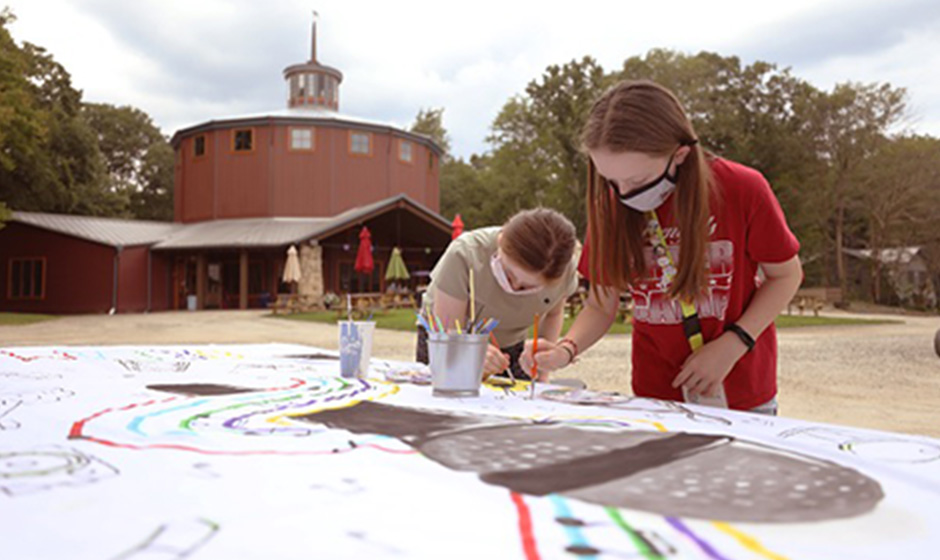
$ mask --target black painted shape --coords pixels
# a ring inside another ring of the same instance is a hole
[[[628,448],[616,449],[606,453],[580,457],[572,460],[520,470],[496,471],[481,474],[480,478],[485,482],[508,488],[519,493],[540,496],[591,486],[623,478],[668,464],[693,454],[716,443],[727,443],[732,440],[726,437],[681,433],[668,436],[658,440],[644,442]]]
[[[436,434],[480,425],[479,420],[450,413],[439,413],[383,404],[370,401],[363,401],[354,406],[337,409],[330,409],[295,417],[298,419],[322,424],[332,429],[342,429],[355,434],[379,434],[398,438],[412,445]]]
[[[331,360],[338,361],[339,357],[338,356],[321,353],[313,353],[309,354],[298,354],[286,355],[282,356],[283,358],[296,359],[323,360]]]
[[[219,396],[251,392],[259,390],[255,389],[219,384],[203,383],[194,383],[192,384],[163,384],[147,385],[148,389],[182,395],[189,396]]]

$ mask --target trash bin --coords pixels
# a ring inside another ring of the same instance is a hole
[[[197,311],[197,295],[187,295],[187,310],[192,311]]]

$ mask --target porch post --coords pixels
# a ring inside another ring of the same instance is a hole
[[[197,309],[201,310],[205,309],[205,303],[207,283],[207,259],[206,254],[201,253],[197,256],[196,269],[196,285]]]
[[[240,252],[240,263],[239,298],[239,305],[240,309],[248,309],[248,278],[249,262],[247,249]]]
[[[297,288],[303,302],[310,305],[321,305],[324,292],[324,269],[323,248],[316,240],[300,245],[300,253],[301,279]]]

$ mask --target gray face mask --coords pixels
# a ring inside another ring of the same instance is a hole
[[[669,169],[676,153],[672,154],[663,173],[655,179],[644,185],[624,195],[614,181],[606,179],[607,185],[615,194],[620,202],[626,206],[641,212],[651,211],[659,207],[671,193],[675,190],[678,177],[678,167],[675,174],[669,176]]]

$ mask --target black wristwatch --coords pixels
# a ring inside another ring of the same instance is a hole
[[[733,332],[747,347],[748,352],[752,351],[756,343],[755,339],[742,327],[735,323],[730,323],[725,326],[724,331],[727,332]]]

